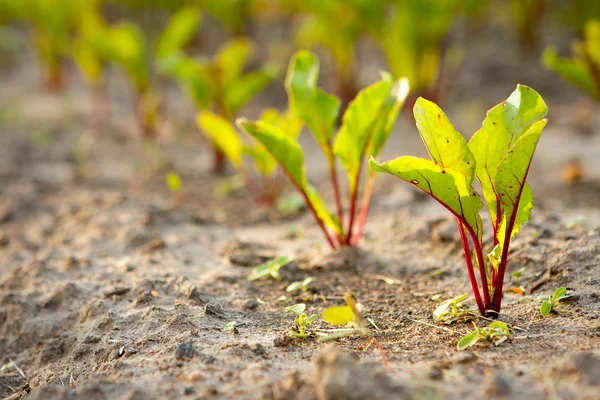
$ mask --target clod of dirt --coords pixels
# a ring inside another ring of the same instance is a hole
[[[334,346],[330,346],[319,353],[313,361],[314,369],[313,383],[318,400],[352,400],[397,399],[412,398],[406,387],[399,382],[393,382],[379,363],[368,362],[360,363],[348,354],[343,352]]]
[[[484,398],[509,398],[512,391],[512,387],[508,379],[500,375],[492,375],[488,377],[488,378],[484,386]]]
[[[344,247],[334,252],[323,255],[319,255],[310,262],[311,267],[316,268],[322,268],[326,270],[355,269],[360,268],[361,270],[371,268],[376,264],[376,257],[371,253],[354,246],[350,247]]]
[[[276,255],[272,247],[261,243],[234,241],[226,245],[221,254],[226,257],[231,264],[246,267],[255,267],[255,266],[275,258]]]
[[[0,398],[4,399],[10,396],[19,391],[25,382],[24,378],[18,374],[12,374],[10,375],[0,375]]]
[[[569,357],[564,363],[559,364],[558,371],[566,374],[579,376],[581,382],[588,386],[600,386],[600,360],[591,354],[587,353],[580,353]]]
[[[175,358],[178,360],[192,359],[194,357],[195,353],[195,348],[193,342],[188,342],[186,343],[179,344],[177,348],[176,347]]]
[[[274,339],[273,344],[276,347],[286,347],[290,345],[294,340],[292,337],[286,334],[287,335],[280,336]]]
[[[253,310],[257,309],[260,305],[260,303],[255,299],[249,299],[244,303],[243,308],[247,310]]]

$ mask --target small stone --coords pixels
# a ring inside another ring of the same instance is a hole
[[[495,375],[489,377],[486,384],[484,388],[484,392],[486,397],[495,398],[508,398],[512,390],[510,383],[505,377],[499,375]]]
[[[192,387],[186,387],[185,389],[184,387],[183,394],[186,395],[191,395],[195,393],[197,391]]]
[[[249,299],[244,303],[243,308],[249,310],[254,310],[258,308],[260,304],[256,299]]]
[[[189,342],[185,343],[179,344],[176,350],[175,357],[178,360],[190,359],[194,357],[195,353],[195,350],[193,342]]]

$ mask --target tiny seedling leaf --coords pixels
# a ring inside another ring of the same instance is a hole
[[[291,262],[292,258],[287,256],[282,256],[277,258],[260,265],[254,268],[249,275],[248,278],[249,281],[253,281],[268,276],[272,278],[277,280],[281,279],[278,270]]]
[[[299,316],[303,314],[306,308],[306,304],[302,303],[300,303],[295,305],[287,307],[286,308],[287,310]]]
[[[181,189],[182,183],[181,177],[180,177],[178,173],[174,171],[171,171],[167,174],[166,179],[166,183],[168,187],[171,192],[176,193]]]
[[[457,347],[458,350],[464,350],[471,347],[476,344],[479,340],[480,339],[479,330],[475,330],[466,335],[458,342]]]
[[[350,323],[354,321],[355,317],[352,308],[348,306],[338,306],[329,308],[323,311],[323,319],[327,322],[334,325],[345,325]]]

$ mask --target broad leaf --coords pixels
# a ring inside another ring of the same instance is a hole
[[[333,144],[333,152],[340,160],[347,174],[351,194],[355,191],[356,181],[365,152],[373,136],[379,118],[385,119],[381,114],[391,109],[384,107],[385,103],[391,92],[393,85],[391,76],[386,75],[382,80],[359,92],[355,99],[350,103],[343,117],[343,123]]]
[[[529,87],[519,85],[507,100],[489,111],[481,129],[473,137],[469,145],[477,161],[477,175],[481,183],[484,196],[487,202],[497,244],[488,256],[495,270],[499,269],[503,253],[507,251],[506,247],[512,238],[528,220],[533,206],[533,197],[530,187],[526,184],[526,180],[532,157],[542,132],[546,125],[547,107],[539,94]]]
[[[300,303],[295,305],[287,307],[286,306],[286,310],[287,310],[298,315],[299,315],[303,314],[306,308],[306,304],[302,303]]]
[[[479,330],[475,330],[466,335],[458,342],[457,347],[458,350],[464,350],[471,347],[476,344],[479,340],[480,339]]]
[[[334,126],[339,113],[340,101],[337,97],[326,93],[317,87],[317,82],[319,74],[319,61],[313,53],[304,50],[296,53],[290,63],[286,79],[286,86],[290,102],[290,107],[293,112],[304,121],[317,141],[324,150],[327,156],[331,158],[331,144],[333,137]]]
[[[236,122],[239,128],[255,138],[272,155],[294,185],[300,192],[304,194],[320,219],[337,233],[341,233],[341,227],[339,222],[335,216],[328,210],[323,201],[314,188],[307,183],[304,162],[304,157],[301,146],[292,138],[284,133],[280,128],[261,121],[251,122],[243,118],[239,118]]]
[[[162,32],[157,41],[155,53],[159,58],[164,58],[174,51],[180,49],[188,43],[195,35],[201,22],[201,11],[196,7],[188,7],[182,9],[172,16],[165,30]]]
[[[337,307],[330,307],[323,311],[323,319],[327,322],[334,325],[345,325],[350,323],[354,321],[354,314],[350,306],[339,306]]]
[[[279,68],[274,66],[268,67],[261,70],[249,73],[238,78],[230,82],[228,86],[224,88],[223,98],[225,106],[229,115],[233,115],[253,97],[260,92],[272,82],[276,78],[279,73]]]
[[[543,300],[541,305],[540,308],[540,314],[544,317],[548,316],[552,310],[552,305],[551,301],[547,300]]]
[[[579,60],[575,59],[559,58],[555,48],[549,48],[544,51],[542,61],[545,67],[560,75],[565,79],[596,98],[600,98],[600,94],[595,86],[594,81],[587,69],[584,63]]]
[[[244,145],[238,133],[230,122],[224,118],[216,114],[209,112],[200,112],[197,121],[200,128],[208,137],[226,156],[237,170],[243,170],[243,157]]]
[[[235,39],[223,45],[216,57],[215,65],[218,71],[219,76],[216,78],[225,86],[226,86],[242,74],[247,59],[253,51],[253,45],[249,40],[243,39]]]
[[[281,279],[279,273],[279,269],[280,269],[288,264],[292,261],[292,258],[287,256],[281,256],[260,265],[254,268],[249,275],[248,278],[249,281],[253,281],[268,276],[278,280]]]
[[[484,197],[487,203],[494,229],[496,232],[501,221],[502,211],[506,212],[511,210],[501,210],[502,203],[512,203],[512,208],[516,207],[516,194],[521,192],[534,150],[542,130],[546,123],[547,107],[539,94],[527,86],[519,85],[507,100],[488,111],[487,116],[483,123],[482,128],[475,133],[469,143],[469,147],[475,157],[477,164],[477,176],[481,184]],[[496,185],[502,185],[502,190],[510,190],[510,194],[501,195],[500,188]],[[507,177],[513,172],[517,173],[516,177]],[[514,186],[515,181],[519,182],[518,187]],[[503,180],[510,179],[510,183]],[[497,180],[496,175],[500,174]],[[514,162],[518,165],[510,164]]]

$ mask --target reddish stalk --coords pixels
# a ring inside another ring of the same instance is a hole
[[[224,171],[225,167],[225,156],[221,150],[215,145],[213,143],[213,159],[212,172],[215,173],[221,173]]]
[[[351,243],[355,245],[359,243],[362,237],[366,223],[370,207],[370,203],[373,191],[375,179],[375,175],[371,170],[369,172],[365,186],[361,208],[359,216],[358,225],[358,229],[356,233],[352,238]]]
[[[351,241],[353,234],[353,230],[356,211],[358,193],[358,189],[360,181],[360,177],[362,173],[363,161],[361,158],[361,160],[354,184],[354,188],[351,194],[349,217],[347,236],[345,242],[347,246],[351,245]]]
[[[482,300],[477,281],[474,271],[468,239],[466,236],[464,225],[461,220],[457,216],[457,221],[461,239],[461,243],[463,248],[465,260],[472,288],[478,308],[481,314],[485,316],[486,307],[482,301]],[[482,286],[488,283],[482,282]]]
[[[331,154],[328,158],[330,170],[330,175],[332,183],[336,205],[337,210],[337,214],[340,226],[343,226],[343,209],[342,205],[336,168],[335,164],[335,160]],[[338,236],[339,243],[343,245],[344,239],[340,233]]]

